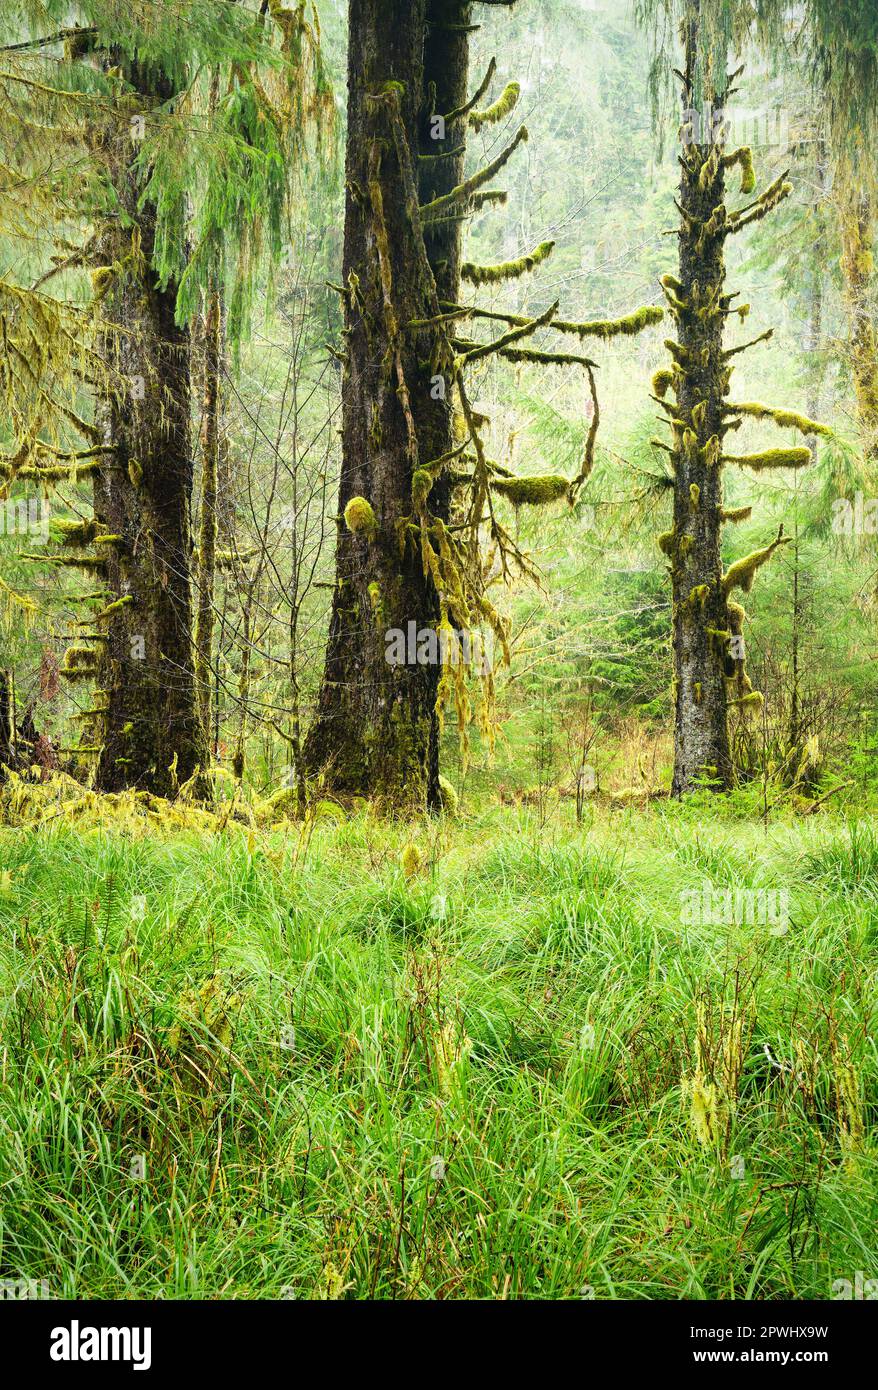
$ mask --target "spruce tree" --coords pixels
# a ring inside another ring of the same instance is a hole
[[[574,498],[592,464],[598,409],[579,477],[517,478],[486,454],[483,420],[474,408],[466,386],[467,366],[492,356],[514,361],[561,362],[587,372],[595,392],[594,362],[580,353],[543,353],[526,343],[543,326],[581,337],[636,332],[662,317],[653,307],[614,322],[560,323],[556,305],[535,318],[491,312],[460,304],[460,282],[496,284],[531,272],[552,254],[550,241],[506,264],[482,266],[461,262],[460,227],[474,210],[503,197],[489,185],[529,136],[524,125],[486,168],[463,177],[467,127],[501,119],[514,109],[519,90],[512,83],[496,101],[481,108],[494,67],[472,97],[467,97],[468,37],[473,6],[447,0],[394,5],[372,0],[350,0],[349,11],[348,127],[344,277],[345,328],[344,425],[335,584],[325,671],[316,716],[304,749],[308,771],[340,796],[367,795],[393,806],[433,807],[439,804],[438,737],[444,709],[454,700],[462,738],[471,717],[466,655],[457,636],[485,627],[508,660],[508,628],[488,596],[481,548],[484,537],[495,547],[503,574],[534,571],[494,509],[498,496],[526,506]],[[500,324],[497,338],[483,342],[460,332],[466,321]],[[491,669],[481,668],[483,725],[490,736]],[[395,659],[387,635],[402,634],[406,653]]]
[[[776,448],[750,454],[734,453],[729,438],[747,419],[765,420],[808,436],[827,432],[825,427],[796,412],[755,402],[729,400],[736,355],[773,334],[771,328],[750,343],[725,347],[729,321],[746,319],[748,305],[735,303],[740,292],[725,292],[725,244],[728,238],[771,213],[792,189],[784,174],[756,195],[756,177],[750,148],[727,149],[725,112],[737,74],[727,74],[728,31],[722,21],[714,27],[700,0],[687,0],[683,10],[682,132],[678,276],[664,275],[663,287],[676,328],[676,338],[667,340],[672,365],[654,376],[654,398],[666,415],[672,442],[655,441],[670,456],[674,502],[672,527],[658,539],[668,562],[672,588],[675,731],[673,791],[678,796],[705,784],[721,790],[733,783],[728,723],[730,709],[751,712],[761,707],[762,695],[754,690],[746,668],[745,612],[736,595],[750,592],[757,572],[788,540],[782,530],[763,547],[722,568],[723,527],[749,518],[751,507],[729,510],[724,506],[723,473],[730,464],[757,471],[804,466],[812,458],[807,446]],[[745,203],[733,209],[726,180],[737,177]]]
[[[53,563],[87,573],[90,591],[79,598],[86,618],[61,670],[69,682],[93,690],[76,759],[94,764],[96,785],[106,791],[133,785],[167,796],[198,775],[198,789],[207,791],[206,702],[198,699],[193,643],[191,496],[193,480],[190,324],[205,294],[219,301],[228,285],[230,334],[236,339],[244,331],[263,248],[276,258],[285,244],[288,202],[307,124],[326,109],[326,91],[304,5],[289,9],[276,0],[259,11],[209,0],[160,7],[135,1],[122,12],[108,0],[84,0],[57,31],[36,30],[11,48],[29,90],[51,69],[50,99],[71,117],[53,138],[76,147],[87,170],[71,209],[79,243],[70,240],[60,265],[87,269],[91,278],[91,349],[100,369],[70,374],[93,396],[92,419],[57,410],[85,439],[70,468],[55,467],[52,482],[70,483],[88,466],[94,479],[94,519],[56,524],[53,533],[62,546]],[[43,414],[16,474],[33,465],[56,424]],[[201,605],[200,678],[209,679],[210,624]],[[30,163],[46,156],[47,127],[36,120]],[[37,17],[44,25],[61,7],[50,4]]]

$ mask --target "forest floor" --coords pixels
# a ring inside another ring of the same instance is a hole
[[[832,1298],[835,1281],[878,1277],[878,1154],[868,1136],[878,1102],[875,1020],[878,949],[878,821],[847,822],[833,812],[771,824],[666,803],[591,814],[578,828],[569,807],[545,823],[533,809],[500,808],[414,830],[362,815],[299,832],[126,836],[100,829],[3,830],[0,842],[0,1181],[4,1194],[0,1274],[47,1281],[52,1295],[79,1298]],[[722,897],[705,913],[704,885],[754,890],[725,920]]]

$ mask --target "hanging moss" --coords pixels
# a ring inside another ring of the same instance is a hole
[[[700,500],[700,488],[698,484],[692,483],[689,490],[690,496],[690,505],[695,511],[698,508]]]
[[[440,775],[438,780],[439,784],[439,799],[442,810],[451,817],[457,813],[459,805],[459,798],[455,788],[444,776]]]
[[[746,415],[758,419],[772,419],[779,427],[795,429],[805,435],[819,435],[825,437],[831,436],[832,432],[830,428],[797,412],[770,406],[757,402],[746,402],[742,403],[730,404],[725,408],[729,414]]]
[[[674,380],[674,373],[672,369],[660,369],[653,374],[652,381],[652,389],[655,395],[661,398],[665,397],[669,389],[673,386]]]
[[[530,253],[516,260],[493,265],[481,266],[466,262],[461,267],[461,278],[473,284],[478,285],[519,278],[528,273],[547,259],[554,249],[555,241],[544,241]]]
[[[703,609],[709,596],[710,588],[708,584],[703,584],[693,587],[689,596],[690,606],[694,609]]]
[[[747,455],[724,455],[722,462],[736,464],[758,471],[782,467],[801,467],[810,463],[812,456],[810,450],[804,447],[770,449]]]
[[[517,104],[520,96],[520,86],[518,82],[512,81],[506,87],[498,100],[488,107],[480,111],[475,109],[469,113],[469,123],[475,131],[479,131],[482,127],[494,124],[502,120],[512,112]]]
[[[417,469],[412,476],[411,490],[413,505],[419,510],[425,505],[433,485],[433,479],[429,471],[425,469]]]
[[[724,508],[720,510],[720,518],[722,522],[738,523],[748,519],[751,515],[753,510],[752,505],[734,509],[726,509]]]
[[[111,603],[95,616],[96,621],[106,618],[120,611],[126,606],[134,602],[133,595],[128,594],[123,596]]]
[[[53,519],[50,523],[50,539],[63,546],[78,547],[85,547],[93,542],[99,529],[96,520],[79,520]]]
[[[374,511],[371,505],[365,498],[358,496],[350,499],[345,508],[344,515],[344,521],[349,531],[355,534],[363,534],[368,539],[372,539],[377,532],[377,522]]]
[[[740,167],[741,173],[741,192],[748,195],[754,191],[756,184],[756,179],[751,147],[743,146],[723,158],[723,165],[727,168],[731,168],[736,165]]]
[[[68,675],[72,672],[78,672],[93,671],[97,664],[97,653],[94,648],[75,645],[67,649],[62,667],[60,669],[62,675]]]
[[[490,482],[492,490],[507,498],[516,507],[524,505],[543,505],[560,500],[567,495],[570,485],[568,479],[561,475],[536,475],[530,477],[494,479]]]
[[[129,462],[127,470],[129,479],[132,485],[135,489],[139,488],[142,482],[143,476],[143,469],[138,460],[132,458]]]
[[[628,336],[637,334],[647,328],[663,321],[665,312],[661,306],[643,306],[630,314],[618,319],[585,321],[581,323],[566,323],[557,325],[562,331],[575,332],[581,337],[592,336],[605,339],[617,336]]]
[[[752,588],[755,576],[759,568],[771,559],[777,549],[789,543],[792,538],[783,536],[783,527],[781,527],[775,540],[768,547],[755,551],[732,564],[722,579],[722,592],[727,597],[734,589],[738,588],[748,594]]]

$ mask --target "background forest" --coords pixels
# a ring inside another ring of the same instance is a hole
[[[22,0],[0,20],[0,1047],[0,1273],[76,1298],[831,1298],[859,1270],[876,1279],[877,964],[878,284],[872,265],[878,20],[869,5],[735,0],[350,0],[222,0]],[[388,661],[389,633],[477,633],[489,660]]]

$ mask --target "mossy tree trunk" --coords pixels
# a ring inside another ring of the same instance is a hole
[[[12,671],[0,669],[0,779],[4,776],[3,768],[13,768],[16,764],[16,731],[14,701],[14,683]]]
[[[463,182],[466,159],[468,112],[469,44],[472,5],[461,0],[428,0],[424,58],[424,96],[419,141],[419,200],[422,207],[449,194]],[[425,247],[440,303],[457,303],[459,297],[463,218],[452,213],[427,224],[424,230]],[[446,389],[423,392],[413,404],[422,461],[444,457],[453,447],[454,431],[450,384],[443,379]],[[439,808],[440,734],[437,706],[440,670],[434,666],[426,668],[433,687],[427,771],[427,801],[429,809]],[[452,487],[444,473],[435,482],[428,499],[431,513],[446,523],[450,518]],[[440,617],[438,597],[432,589],[432,622],[435,627]]]
[[[393,5],[386,0],[349,0],[349,92],[344,263],[346,364],[343,387],[343,445],[336,572],[326,663],[316,719],[306,740],[303,761],[310,776],[322,775],[335,794],[371,796],[394,806],[422,807],[438,802],[438,745],[435,710],[439,672],[436,664],[388,664],[386,632],[435,629],[440,611],[433,583],[426,577],[416,534],[406,528],[413,519],[412,478],[420,463],[444,454],[451,441],[450,406],[436,390],[437,363],[430,361],[436,334],[408,326],[434,317],[438,295],[434,274],[441,260],[444,286],[453,297],[459,260],[459,222],[430,227],[428,256],[418,206],[427,191],[440,191],[461,172],[460,156],[438,161],[418,160],[419,153],[436,154],[436,142],[430,138],[429,116],[448,100],[466,99],[466,34],[453,27],[467,16],[468,6],[435,0]],[[352,499],[366,499],[375,521],[348,528],[343,515]],[[448,499],[432,497],[431,508],[448,507]],[[451,124],[445,141],[462,132]]]
[[[709,632],[728,630],[728,616],[721,583],[721,560],[723,485],[715,441],[722,439],[724,399],[728,381],[723,351],[724,316],[719,308],[725,279],[724,232],[720,217],[712,234],[714,210],[725,202],[721,144],[693,139],[683,153],[680,189],[679,280],[678,300],[687,307],[676,313],[679,346],[674,353],[678,419],[683,427],[675,430],[673,539],[668,551],[672,581],[675,715],[673,793],[680,796],[706,778],[720,789],[730,785],[731,769],[725,683],[727,672],[722,650]],[[695,81],[699,36],[697,15],[691,15],[687,22],[684,109],[691,112],[703,86]],[[710,161],[716,168],[712,178],[704,179],[701,172]],[[715,105],[724,106],[724,92],[715,93]]]
[[[203,320],[203,385],[202,389],[200,514],[198,533],[197,600],[194,640],[195,674],[200,718],[205,735],[209,740],[211,724],[214,612],[219,468],[222,428],[223,304],[217,275],[206,296]]]
[[[126,129],[111,128],[105,136],[107,161],[124,218],[108,220],[101,238],[101,263],[112,268],[104,300],[106,321],[122,330],[106,337],[119,345],[113,364],[128,387],[103,400],[98,415],[106,444],[114,447],[112,462],[95,475],[95,518],[102,533],[114,539],[102,546],[110,610],[96,625],[105,635],[96,679],[105,700],[97,775],[98,788],[113,792],[133,785],[169,797],[207,761],[206,742],[199,717],[193,667],[191,574],[192,547],[190,506],[193,478],[190,414],[190,333],[175,322],[177,285],[158,286],[153,269],[156,212],[149,203],[139,206],[139,187],[131,168],[133,153]],[[125,70],[148,110],[173,96],[166,82],[131,65]]]
[[[873,460],[878,456],[878,340],[874,323],[872,289],[873,274],[874,216],[872,201],[867,193],[856,187],[856,175],[844,158],[839,167],[842,255],[841,259],[849,321],[849,348],[858,419],[866,458]]]
[[[736,210],[727,205],[727,171],[739,169],[742,194],[752,195],[757,181],[749,147],[725,151],[726,124],[711,115],[723,111],[732,92],[722,29],[703,35],[701,0],[690,0],[684,17],[683,138],[679,208],[679,277],[664,276],[662,283],[677,330],[677,339],[666,342],[674,365],[654,377],[657,403],[667,412],[673,445],[661,444],[671,455],[674,497],[673,528],[658,539],[668,559],[672,584],[675,718],[673,793],[680,796],[704,784],[725,791],[733,782],[728,719],[731,706],[745,715],[762,707],[762,695],[754,691],[745,667],[744,609],[731,597],[737,589],[749,593],[757,571],[788,541],[781,527],[774,541],[722,570],[722,544],[724,523],[745,521],[752,509],[725,510],[723,503],[723,468],[730,463],[756,470],[804,466],[812,459],[808,447],[772,449],[742,456],[725,452],[725,438],[751,416],[809,436],[828,433],[826,426],[793,411],[756,402],[728,402],[734,357],[754,343],[724,349],[725,323],[735,313],[745,320],[749,305],[735,306],[736,293],[725,293],[725,239],[772,212],[792,190],[784,175]],[[664,399],[673,387],[675,405]],[[753,342],[772,337],[770,328]]]

